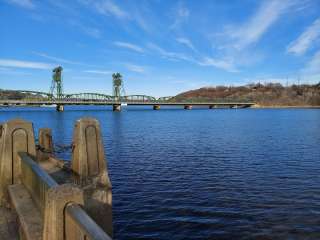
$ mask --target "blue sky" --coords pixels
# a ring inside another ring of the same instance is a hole
[[[194,0],[184,1],[162,0],[80,0],[70,1],[52,0],[0,0],[0,89],[15,89],[49,91],[51,80],[51,69],[60,64],[64,69],[63,77],[65,93],[88,92],[111,93],[111,74],[116,71],[123,74],[126,94],[144,94],[156,96],[170,96],[186,90],[207,86],[228,85],[240,85],[254,82],[309,83],[320,83],[320,0]]]

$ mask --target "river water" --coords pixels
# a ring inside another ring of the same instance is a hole
[[[74,121],[82,117],[90,116],[98,119],[102,125],[103,137],[113,188],[113,203],[115,239],[320,239],[320,110],[314,109],[194,109],[190,111],[179,109],[162,109],[156,112],[148,108],[129,107],[121,112],[113,112],[108,107],[67,107],[63,114],[47,108],[0,108],[0,122],[19,117],[33,122],[36,133],[40,127],[52,127],[55,144],[66,145],[71,144]],[[70,159],[70,149],[58,153],[61,158]]]

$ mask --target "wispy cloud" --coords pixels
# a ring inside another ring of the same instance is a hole
[[[195,64],[199,66],[209,66],[225,70],[226,71],[236,73],[234,72],[239,72],[236,67],[232,60],[228,59],[219,59],[206,56],[202,57],[197,57],[195,58],[191,56],[180,53],[168,51],[164,49],[153,43],[148,43],[147,45],[149,49],[150,49],[154,51],[164,58],[175,61],[184,61]]]
[[[83,32],[89,36],[94,37],[92,38],[97,38],[97,39],[101,37],[102,33],[101,32],[98,28],[88,27],[82,26],[81,29]]]
[[[115,45],[119,47],[129,49],[140,53],[144,53],[144,49],[143,49],[140,47],[136,45],[130,43],[117,41],[113,43],[115,44]]]
[[[208,57],[205,57],[203,60],[199,61],[198,62],[199,65],[204,66],[211,66],[228,71],[229,72],[239,72],[235,67],[232,61],[217,59],[212,58]]]
[[[109,16],[114,16],[120,19],[125,19],[129,18],[129,14],[117,5],[111,0],[101,0],[97,1],[90,1],[94,6],[99,13]]]
[[[111,71],[97,70],[86,70],[82,72],[95,74],[106,75],[110,75],[113,73]]]
[[[320,74],[320,50],[316,52],[312,58],[306,65],[304,69],[303,68],[302,73],[307,74]]]
[[[241,67],[251,65],[259,62],[263,58],[262,54],[253,48],[259,41],[270,29],[273,26],[279,21],[279,19],[290,12],[294,12],[302,10],[301,5],[306,3],[306,1],[290,0],[264,0],[253,14],[244,22],[240,24],[228,25],[222,33],[214,35],[214,44],[217,56],[209,57],[204,61],[205,64],[214,66],[221,69],[231,72],[238,72]]]
[[[65,59],[52,56],[49,55],[45,53],[35,52],[31,52],[34,54],[41,57],[51,60],[58,63],[76,64],[81,64],[81,63]]]
[[[4,74],[7,75],[20,75],[18,76],[22,75],[24,76],[28,75],[32,75],[32,73],[31,72],[27,72],[21,71],[15,68],[5,67],[0,67],[0,72],[3,76]]]
[[[296,0],[289,1],[291,0],[271,0],[269,1],[264,1],[256,12],[248,21],[243,24],[239,26],[234,26],[227,28],[226,35],[232,40],[232,44],[234,48],[238,49],[242,49],[247,47],[257,42],[269,29],[272,25],[276,23],[278,19],[292,7],[298,5]]]
[[[0,66],[3,67],[21,68],[39,69],[51,69],[55,66],[54,65],[47,63],[39,62],[25,61],[10,59],[0,59]]]
[[[6,0],[7,2],[18,6],[23,8],[30,9],[30,10],[35,9],[35,4],[30,0]]]
[[[144,73],[146,69],[145,68],[144,66],[134,65],[136,64],[127,63],[126,66],[128,70],[139,73]]]
[[[172,60],[183,60],[192,62],[194,61],[193,58],[182,53],[179,53],[168,51],[164,49],[153,43],[148,43],[147,45],[150,49],[155,51],[157,53],[161,55],[161,57],[163,57]]]
[[[308,49],[312,47],[314,41],[320,37],[320,18],[318,18],[294,41],[290,43],[287,49],[287,52],[290,53],[297,55],[301,55],[305,53]]]
[[[177,4],[179,5],[174,9],[174,22],[170,27],[171,29],[175,29],[177,28],[189,18],[190,13],[189,9],[186,6],[185,7],[181,1]]]
[[[88,64],[76,61],[66,59],[53,56],[49,55],[45,53],[37,52],[32,52],[33,54],[53,61],[60,65],[65,64],[77,65],[90,67],[95,67],[95,65]]]
[[[189,39],[180,37],[181,38],[176,38],[176,41],[186,46],[196,52],[197,52],[197,51],[192,43]]]

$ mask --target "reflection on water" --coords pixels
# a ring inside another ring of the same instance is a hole
[[[98,118],[102,126],[105,146],[113,188],[115,239],[320,239],[320,110],[233,109],[219,110],[195,109],[191,111],[172,109],[156,111],[140,108],[129,108],[121,112],[114,112],[102,107],[82,108],[69,108],[63,113],[56,112],[52,109],[35,108],[25,109],[0,109],[0,122],[17,117],[34,122],[36,132],[41,127],[53,128],[54,142],[67,145],[71,143],[74,121],[85,116]],[[70,152],[65,152],[58,155],[63,158],[70,158]]]

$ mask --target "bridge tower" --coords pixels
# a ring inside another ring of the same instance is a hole
[[[62,72],[63,68],[60,66],[59,66],[53,69],[53,71],[52,82],[50,90],[50,94],[52,98],[60,99],[63,98],[63,93],[62,76]]]
[[[114,73],[112,74],[113,82],[113,96],[116,101],[120,101],[121,100],[121,96],[125,95],[124,90],[122,75],[119,73]]]
[[[52,82],[50,90],[50,95],[52,99],[61,100],[63,97],[63,93],[62,76],[62,72],[63,68],[60,66],[57,67],[53,69]],[[58,110],[56,111],[63,112],[64,110],[64,106],[61,104],[57,104],[56,109]]]

